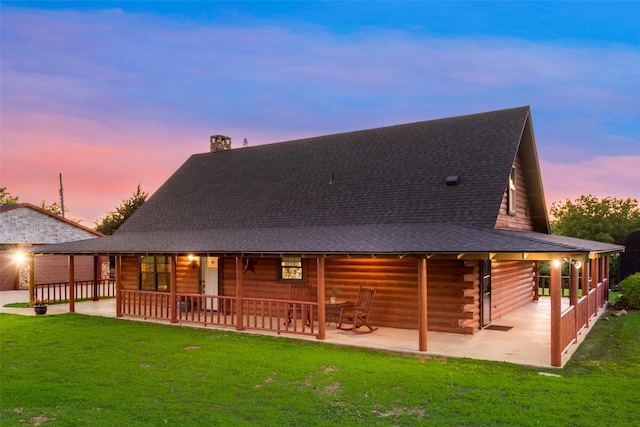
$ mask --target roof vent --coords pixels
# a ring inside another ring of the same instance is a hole
[[[456,175],[446,176],[446,180],[445,182],[446,186],[455,186],[459,184],[460,180],[459,176]]]

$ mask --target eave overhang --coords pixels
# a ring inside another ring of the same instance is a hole
[[[188,255],[273,257],[298,254],[307,257],[349,257],[384,258],[425,257],[431,259],[483,259],[536,260],[551,259],[560,256],[574,258],[594,258],[625,250],[622,246],[533,232],[506,230],[489,230],[444,223],[434,224],[379,224],[280,228],[256,228],[209,230],[180,230],[139,233],[120,233],[100,238],[31,248],[34,254],[103,255],[183,254]]]

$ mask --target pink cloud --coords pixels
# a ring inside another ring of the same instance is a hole
[[[632,155],[606,156],[602,155],[571,164],[548,160],[541,160],[541,170],[547,205],[548,209],[552,202],[563,202],[568,199],[574,200],[582,195],[591,194],[599,198],[610,197],[623,198],[633,198],[640,201],[640,156]]]
[[[258,133],[231,128],[219,129],[218,132],[194,128],[182,128],[173,124],[169,125],[145,123],[120,128],[108,127],[85,119],[60,115],[34,114],[5,114],[2,120],[2,147],[0,183],[12,196],[19,196],[20,201],[39,205],[43,199],[48,204],[59,200],[59,174],[62,173],[66,207],[71,209],[67,216],[83,220],[83,225],[93,227],[95,220],[102,217],[131,195],[140,182],[142,189],[152,194],[192,154],[209,151],[209,134],[220,133],[231,136],[235,147],[241,147],[243,138],[248,138],[250,146],[297,136]]]

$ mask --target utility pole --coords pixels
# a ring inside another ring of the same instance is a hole
[[[60,172],[59,177],[60,187],[59,192],[60,196],[61,208],[61,215],[64,219],[65,215],[64,200],[63,186],[62,181],[62,175]]]

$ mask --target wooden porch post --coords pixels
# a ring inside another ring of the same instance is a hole
[[[119,254],[116,258],[116,265],[115,270],[116,278],[116,317],[123,317],[122,308],[122,292],[121,294],[122,287],[122,262],[121,257]]]
[[[538,301],[539,299],[539,285],[540,281],[539,266],[539,261],[535,261],[537,262],[534,262],[534,272],[533,301]]]
[[[590,308],[589,293],[590,263],[588,257],[585,257],[583,262],[582,273],[582,284],[581,282],[582,295],[587,298],[586,302],[586,306]],[[586,319],[586,326],[589,327],[590,315],[588,308]]]
[[[562,363],[562,359],[561,354],[562,350],[561,345],[561,259],[556,259],[551,261],[550,284],[551,312],[551,329],[550,333],[551,345],[551,365],[554,366],[560,367]]]
[[[74,255],[68,255],[69,281],[69,293],[70,301],[69,312],[75,312],[75,268]]]
[[[30,261],[29,270],[29,299],[30,307],[33,303],[34,298],[35,282],[35,255],[32,253],[30,256],[29,263]]]
[[[421,257],[419,260],[419,266],[418,270],[419,276],[418,288],[419,317],[419,351],[427,351],[427,333],[428,329],[427,316],[427,261],[426,257]]]
[[[92,299],[93,301],[97,301],[99,300],[98,295],[98,290],[99,288],[98,281],[100,277],[99,271],[100,265],[100,258],[98,255],[94,255],[93,260],[93,277],[93,295]]]
[[[608,255],[604,257],[603,264],[603,281],[607,280],[606,281],[606,286],[604,290],[604,294],[605,304],[608,299],[610,286],[609,269],[610,264],[609,261],[609,255]]]
[[[243,311],[243,269],[242,256],[236,256],[236,294],[237,316],[237,323],[236,330],[244,330],[243,319],[244,314]]]
[[[178,323],[177,314],[178,310],[176,292],[177,294],[177,255],[172,253],[171,258],[170,284],[170,306],[171,311],[170,322],[173,323]]]
[[[579,272],[575,264],[575,260],[570,260],[569,264],[570,270],[570,278],[569,295],[570,305],[577,305],[578,299],[578,286]]]
[[[599,265],[598,269],[599,273],[599,281],[602,285],[600,295],[600,299],[604,299],[603,295],[604,291],[604,259],[605,258],[601,257],[598,259]]]
[[[591,276],[592,280],[591,283],[591,287],[592,289],[597,288],[597,284],[599,281],[599,273],[598,269],[599,265],[599,260],[600,259],[596,258],[591,260],[591,266],[592,272]]]
[[[603,305],[606,305],[608,299],[609,291],[609,278],[608,274],[609,262],[609,257],[608,255],[603,257],[602,273],[603,289]]]
[[[326,338],[326,323],[325,300],[325,259],[322,255],[317,258],[317,290],[318,312],[318,339],[323,340]]]
[[[576,265],[575,260],[569,260],[570,275],[570,279],[569,294],[570,305],[572,305],[575,313],[574,318],[575,322],[574,331],[574,338],[577,343],[578,333],[582,325],[582,320],[579,316],[578,303],[579,275],[579,270]]]

